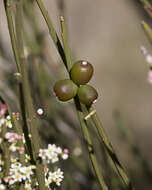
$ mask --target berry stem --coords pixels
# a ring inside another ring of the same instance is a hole
[[[83,134],[85,141],[86,144],[88,149],[90,159],[94,170],[100,185],[101,189],[106,190],[108,190],[108,188],[104,180],[103,175],[102,175],[100,170],[99,167],[94,151],[93,145],[92,142],[88,129],[87,124],[84,119],[84,115],[79,101],[77,97],[74,100],[77,111],[78,116],[80,123],[83,133]]]
[[[99,118],[96,113],[95,111],[94,114],[90,116],[95,124],[96,127],[101,140],[103,143],[104,147],[106,151],[110,157],[112,162],[116,168],[118,173],[119,173],[120,176],[126,187],[126,189],[130,190],[134,190],[133,186],[132,186],[131,182],[128,177],[126,173],[117,156],[115,152],[109,139],[108,138],[106,133],[100,120],[99,119]],[[90,107],[88,110],[89,113],[93,111],[94,111],[93,107]]]
[[[69,73],[72,67],[72,63],[70,53],[70,49],[67,42],[67,33],[65,24],[64,17],[62,16],[60,17],[61,27],[61,34],[63,45],[63,47],[65,54],[66,61],[67,65],[67,69]]]
[[[82,130],[86,145],[87,145],[88,150],[90,159],[94,170],[97,178],[100,185],[101,189],[106,190],[108,190],[108,188],[105,182],[101,172],[99,168],[100,168],[97,161],[93,146],[89,132],[87,125],[87,124],[84,119],[84,116],[79,99],[77,98],[79,97],[75,97],[74,100],[75,105],[76,107],[77,113],[80,123]],[[69,47],[67,41],[67,37],[66,28],[65,24],[64,19],[65,18],[61,17],[61,22],[62,34],[63,48],[65,52],[65,55],[67,63],[68,69],[69,67],[68,71],[69,73],[72,66],[72,62],[71,61]]]

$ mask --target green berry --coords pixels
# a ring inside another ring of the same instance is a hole
[[[83,85],[87,83],[88,83],[91,78],[93,74],[93,67],[89,62],[85,61],[78,61],[75,63],[74,64],[70,72],[71,78],[75,84],[76,83],[78,85]]]
[[[73,81],[69,79],[64,79],[66,80],[61,80],[55,83],[54,88],[55,97],[56,95],[60,101],[67,101],[75,97],[75,96],[77,92],[78,87],[76,85]]]
[[[80,102],[88,106],[89,106],[93,103],[95,103],[97,98],[98,98],[98,94],[97,92],[92,86],[88,85],[82,85],[78,90],[78,94],[77,92]]]

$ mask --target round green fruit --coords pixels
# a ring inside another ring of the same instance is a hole
[[[54,88],[54,92],[55,96],[57,96],[60,101],[67,101],[75,97],[75,96],[77,92],[78,87],[74,83],[73,81],[69,79],[64,79],[66,80],[61,80],[55,83]]]
[[[92,86],[88,85],[82,85],[78,90],[78,94],[77,92],[80,102],[88,106],[89,106],[93,103],[95,103],[97,98],[98,98],[98,94],[97,92]]]
[[[91,78],[93,74],[93,67],[89,62],[85,61],[78,61],[75,63],[74,64],[70,72],[71,78],[75,84],[76,83],[78,85],[83,85],[87,83],[88,83]]]

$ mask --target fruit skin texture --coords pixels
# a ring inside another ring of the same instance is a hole
[[[97,92],[92,86],[88,85],[83,85],[78,89],[78,93],[77,94],[81,103],[86,104],[84,105],[89,106],[98,98],[98,94]]]
[[[76,84],[74,84],[72,80],[68,79],[63,79],[65,80],[61,80],[55,83],[54,88],[55,95],[57,96],[60,101],[67,101],[75,97],[75,96],[77,92],[78,86],[77,88]]]
[[[94,69],[93,68],[93,67],[89,62],[85,61],[78,61],[75,63],[74,64],[70,72],[71,78],[75,84],[76,83],[78,85],[83,85],[87,83],[88,83],[91,78],[93,74]]]

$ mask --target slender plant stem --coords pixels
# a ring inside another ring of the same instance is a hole
[[[5,140],[5,135],[7,131],[7,127],[5,123],[2,127],[2,137],[4,140],[2,143],[3,154],[4,162],[4,176],[2,177],[7,177],[9,174],[9,170],[11,162],[10,157],[10,155],[9,144],[7,140]]]
[[[19,125],[16,114],[12,114],[11,118],[12,120],[13,125],[15,132],[21,136],[22,136],[22,133],[23,135],[21,128],[20,130]],[[23,164],[25,164],[25,160],[26,158],[24,153],[19,153],[20,162]],[[20,148],[24,147],[24,144],[22,139],[19,139],[18,142],[18,144]]]
[[[72,67],[72,63],[70,53],[70,49],[68,45],[67,34],[65,23],[64,18],[63,16],[60,17],[61,27],[61,34],[63,45],[63,47],[65,55],[67,66],[67,70],[69,73]]]
[[[36,0],[36,1],[43,16],[47,24],[49,31],[49,32],[54,43],[59,53],[59,56],[60,54],[62,60],[66,67],[67,69],[67,63],[65,57],[64,51],[61,43],[57,34],[55,30],[52,22],[49,16],[48,12],[45,8],[42,1],[40,0]]]
[[[19,100],[21,112],[22,117],[23,121],[23,130],[24,134],[27,144],[28,150],[27,148],[29,155],[30,153],[31,161],[34,162],[32,150],[31,140],[29,136],[29,130],[26,118],[25,98],[24,89],[23,85],[24,85],[22,81],[22,76],[19,72],[18,74],[19,82],[18,81],[19,96]],[[22,10],[21,12],[22,6],[22,1],[18,0],[16,4],[16,12],[15,19],[16,31],[16,35],[19,37],[16,40],[17,52],[18,50],[20,62],[19,63],[22,61],[22,55],[21,55],[23,51],[20,51],[24,48],[22,48],[23,44],[22,45],[22,40],[20,40],[22,37],[22,32],[20,28],[23,27],[21,22],[22,14]],[[21,68],[21,63],[20,66]]]
[[[151,43],[152,43],[152,28],[144,21],[143,20],[141,24],[142,26],[142,27],[146,34]]]
[[[140,0],[141,3],[145,6],[149,8],[152,8],[152,6],[148,0]]]
[[[39,189],[41,190],[45,190],[45,184],[44,167],[41,160],[38,159],[38,155],[40,147],[38,130],[36,126],[37,126],[36,118],[34,117],[35,115],[35,113],[31,96],[30,92],[30,88],[29,86],[27,70],[26,65],[27,65],[26,60],[26,58],[24,54],[23,32],[22,30],[23,26],[23,3],[23,1],[22,0],[18,0],[18,7],[17,5],[18,13],[17,17],[18,19],[17,29],[18,33],[18,41],[20,53],[21,67],[22,76],[23,82],[23,89],[26,105],[26,110],[28,119],[28,123],[30,128],[31,138],[32,148],[33,158],[36,165],[36,174],[39,185]]]
[[[13,6],[12,0],[4,0],[4,4],[7,18],[8,25],[10,37],[13,51],[15,60],[16,61],[16,65],[18,69],[18,73],[19,72],[21,71],[20,64],[19,54],[17,52],[17,47],[14,28],[13,22],[12,15],[11,11],[12,13],[12,4]]]
[[[86,123],[84,120],[84,115],[82,111],[80,103],[77,97],[74,100],[75,103],[78,116],[80,122],[84,137],[85,141],[85,142],[87,145],[88,150],[91,162],[98,180],[100,185],[101,189],[106,190],[108,190],[108,188],[104,181],[103,177],[99,168],[99,166],[95,155],[93,146],[90,136]]]
[[[95,124],[100,137],[102,142],[103,142],[105,148],[117,170],[121,178],[125,185],[128,190],[132,190],[134,189],[132,185],[130,180],[127,175],[118,158],[111,144],[110,140],[109,140],[103,127],[101,122],[98,117],[96,113],[94,113],[91,117],[93,120]],[[93,107],[91,107],[91,108],[87,110],[90,112],[94,111]]]

